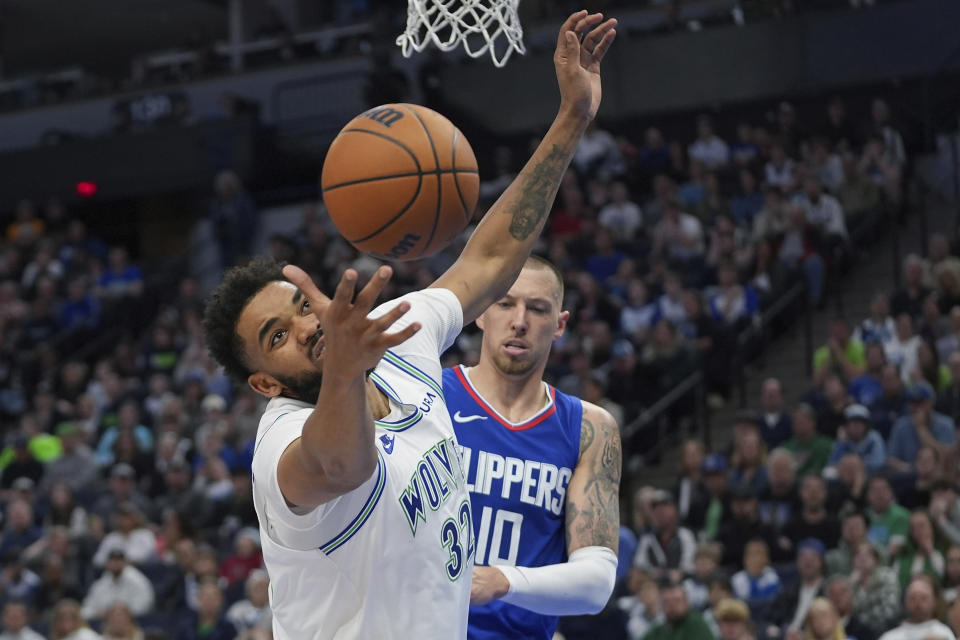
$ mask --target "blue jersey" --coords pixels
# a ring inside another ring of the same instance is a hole
[[[562,563],[567,560],[565,540],[565,501],[567,487],[579,458],[582,406],[580,399],[562,393],[547,385],[550,400],[539,413],[521,424],[510,423],[488,404],[471,384],[463,366],[443,370],[443,390],[459,444],[471,499],[476,545],[475,563],[481,565],[508,565],[534,567]],[[471,640],[515,639],[550,640],[558,623],[557,616],[546,616],[499,601],[470,608],[468,636]]]

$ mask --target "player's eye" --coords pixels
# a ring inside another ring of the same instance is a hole
[[[499,308],[503,308],[504,309],[511,307],[512,305],[511,303],[504,301],[498,303]]]
[[[308,300],[304,300],[302,307],[301,312],[305,314],[310,308],[310,304]]]
[[[271,348],[276,346],[282,338],[285,333],[285,330],[278,330],[272,335],[270,343]]]

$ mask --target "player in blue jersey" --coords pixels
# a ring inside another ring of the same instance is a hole
[[[475,640],[511,638],[550,640],[558,623],[558,615],[596,614],[604,607],[613,590],[616,574],[619,521],[618,491],[621,472],[621,450],[618,426],[607,410],[558,391],[542,380],[552,342],[562,335],[570,312],[562,311],[563,285],[559,272],[550,262],[531,256],[507,294],[487,309],[475,322],[484,331],[479,362],[474,368],[459,367],[443,370],[443,388],[460,447],[473,511],[475,555],[468,637]]]

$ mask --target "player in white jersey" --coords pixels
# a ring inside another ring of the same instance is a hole
[[[546,219],[562,177],[586,127],[595,115],[600,101],[599,63],[615,37],[615,21],[578,11],[561,28],[554,60],[562,98],[559,113],[532,158],[480,223],[455,264],[429,288],[371,310],[392,272],[383,266],[354,298],[357,273],[347,268],[332,299],[323,295],[301,269],[259,261],[230,271],[209,301],[203,322],[211,352],[228,372],[270,399],[258,430],[253,461],[253,496],[260,524],[265,562],[270,577],[274,637],[278,640],[395,638],[448,640],[465,637],[472,568],[473,542],[470,503],[441,389],[439,356],[462,328],[507,291],[519,272]]]

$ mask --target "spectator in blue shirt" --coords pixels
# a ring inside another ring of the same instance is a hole
[[[854,404],[847,407],[843,413],[846,419],[845,430],[845,439],[836,441],[830,456],[830,466],[835,465],[845,454],[854,453],[860,456],[869,472],[874,473],[881,470],[886,462],[886,446],[881,436],[875,431],[870,428],[870,412],[866,407],[860,404]]]
[[[726,327],[732,327],[738,330],[742,329],[759,310],[759,297],[751,285],[740,285],[736,266],[731,262],[724,262],[718,268],[718,286],[711,294],[709,298],[709,305],[712,315],[717,322]]]
[[[120,246],[111,248],[109,255],[109,264],[100,277],[98,285],[102,297],[113,298],[120,298],[129,296],[138,297],[143,293],[143,274],[139,267],[128,262],[128,255],[126,249]]]
[[[749,228],[755,215],[764,207],[765,195],[759,188],[757,178],[750,169],[742,168],[739,172],[739,181],[740,189],[739,193],[730,199],[730,210],[739,225]]]
[[[927,445],[943,453],[956,442],[955,424],[950,418],[933,410],[935,394],[929,384],[922,382],[911,388],[906,395],[910,404],[910,412],[895,422],[888,442],[888,465],[895,471],[908,472],[912,470],[917,454],[922,446]]]
[[[95,329],[100,323],[100,303],[89,291],[85,276],[78,276],[69,281],[67,290],[68,295],[66,300],[60,306],[60,328],[65,331]]]
[[[865,351],[866,369],[864,373],[856,377],[849,383],[848,390],[850,395],[856,402],[865,406],[870,406],[883,395],[882,372],[886,362],[886,356],[882,345],[876,341],[865,344]]]

